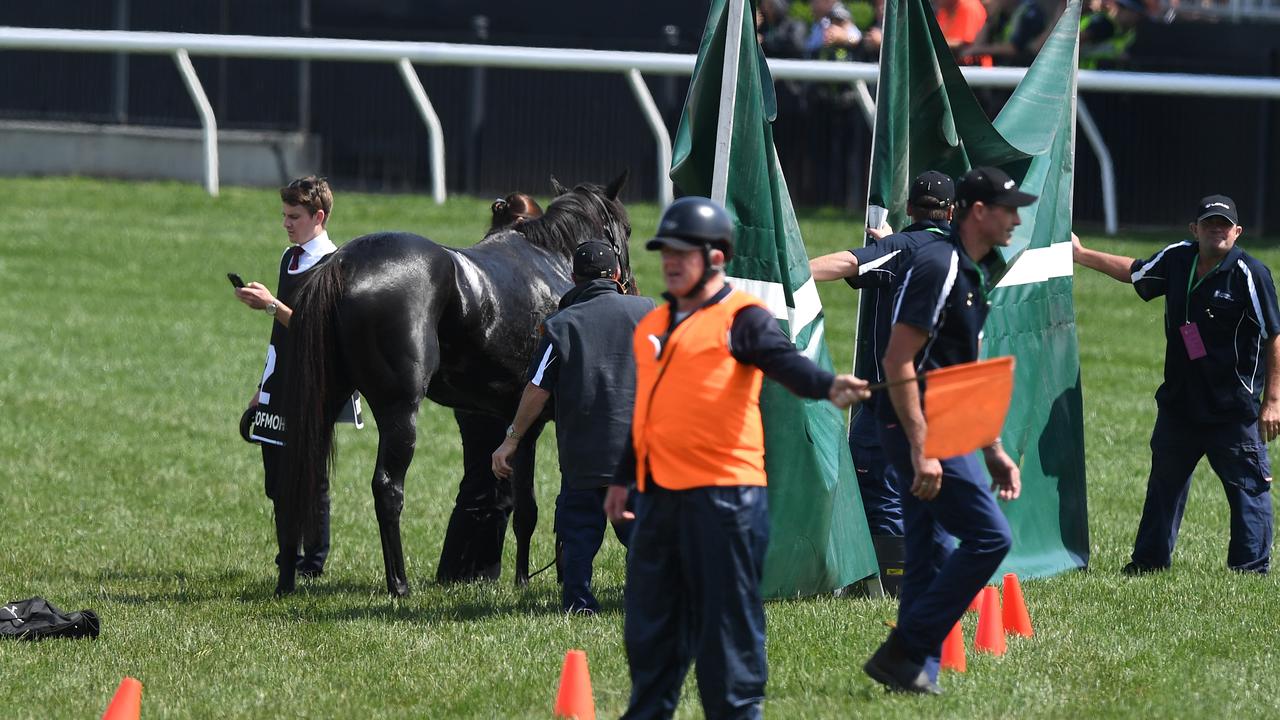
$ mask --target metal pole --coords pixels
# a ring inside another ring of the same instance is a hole
[[[202,126],[205,176],[204,186],[210,195],[216,197],[219,193],[218,150],[217,145],[217,124],[215,115],[187,53],[186,49],[179,49],[172,54],[191,98],[200,116]]]
[[[870,92],[867,82],[863,80],[858,80],[854,82],[855,96],[869,128],[874,128],[876,116],[876,106],[875,101]]]
[[[1077,96],[1077,119],[1099,163],[1104,207],[1104,222],[1105,232],[1109,235],[1116,235],[1118,230],[1114,168],[1108,148],[1083,99]]]
[[[301,132],[308,133],[311,128],[311,109],[310,105],[312,81],[310,60],[303,59],[298,61],[298,82],[297,87],[298,109],[298,127]],[[312,0],[301,0],[299,29],[302,34],[309,37],[312,32]]]
[[[672,159],[671,140],[663,118],[639,70],[631,69],[626,75],[633,93],[643,112],[655,139],[657,147],[658,177],[658,200],[663,208],[669,205],[673,198],[673,186],[669,176]]]
[[[408,59],[402,58],[397,63],[400,73],[412,97],[427,130],[429,138],[429,154],[431,166],[431,179],[433,199],[438,206],[444,204],[446,199],[445,172],[444,160],[445,156],[442,125],[413,65]]]
[[[465,189],[472,194],[478,192],[481,139],[483,129],[485,112],[486,76],[486,69],[478,66],[472,68],[470,72],[471,79],[469,103],[467,117],[467,133],[465,143]],[[486,16],[477,15],[472,18],[474,31],[477,41],[482,43],[489,39],[489,21]]]
[[[129,68],[129,53],[121,52],[115,55],[113,63],[114,78],[113,117],[115,122],[121,124],[128,122]],[[129,0],[115,0],[115,27],[119,30],[127,30],[129,26]]]
[[[729,0],[727,8],[727,33],[721,78],[721,88],[718,124],[713,169],[712,200],[724,206],[727,195],[727,179],[733,130],[739,59],[742,35],[744,0]]]

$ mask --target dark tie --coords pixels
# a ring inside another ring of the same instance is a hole
[[[289,249],[290,256],[289,269],[290,271],[294,271],[298,270],[300,258],[304,252],[303,247],[295,245]]]

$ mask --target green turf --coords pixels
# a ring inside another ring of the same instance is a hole
[[[0,229],[0,525],[0,594],[11,600],[41,594],[67,609],[93,608],[102,615],[103,635],[95,642],[0,643],[0,718],[84,718],[97,716],[124,674],[144,681],[144,717],[549,717],[564,650],[586,648],[600,717],[619,715],[629,691],[621,639],[622,551],[610,539],[597,563],[597,582],[609,611],[595,619],[560,616],[556,585],[545,575],[519,591],[506,575],[501,583],[443,588],[430,582],[461,465],[460,449],[449,412],[429,405],[421,414],[418,452],[407,486],[403,531],[413,597],[399,602],[386,598],[370,492],[375,432],[339,429],[340,456],[333,477],[333,553],[326,575],[285,600],[274,600],[273,539],[257,450],[239,440],[234,426],[259,373],[270,322],[233,300],[224,272],[272,283],[284,237],[273,191],[230,188],[213,200],[191,185],[4,179]],[[1280,595],[1275,578],[1240,577],[1225,571],[1226,511],[1220,487],[1204,469],[1196,476],[1173,571],[1153,578],[1121,578],[1143,493],[1162,350],[1161,307],[1139,302],[1129,288],[1096,274],[1083,274],[1076,286],[1085,396],[1093,570],[1024,584],[1037,634],[999,659],[971,656],[968,674],[944,676],[944,698],[887,697],[859,671],[894,612],[888,601],[824,598],[768,604],[770,673],[766,714],[775,717],[1276,717],[1280,712],[1272,671],[1280,659]],[[473,243],[486,227],[487,201],[457,197],[440,209],[421,196],[358,196],[340,191],[330,230],[338,241],[377,229],[409,229],[457,246]],[[855,298],[841,283],[821,287],[837,366],[849,367]],[[852,245],[854,220],[825,211],[800,219],[813,255]],[[550,433],[543,439],[537,484],[544,515],[534,546],[535,561],[551,558],[550,514],[558,482]],[[1085,239],[1100,249],[1145,256],[1181,234]],[[635,264],[644,289],[655,295],[660,284],[652,257],[638,250]],[[648,237],[657,221],[655,207],[632,207],[635,237]],[[1244,237],[1243,244],[1278,269],[1280,252]],[[701,717],[692,680],[677,716]]]

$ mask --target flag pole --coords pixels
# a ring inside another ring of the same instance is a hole
[[[728,0],[725,49],[722,70],[720,99],[712,182],[712,200],[723,206],[727,196],[728,167],[732,140],[739,64],[742,39],[745,0]]]

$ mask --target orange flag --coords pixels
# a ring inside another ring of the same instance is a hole
[[[1011,401],[1015,360],[1011,355],[941,368],[927,373],[923,405],[927,427],[924,452],[927,457],[946,458],[968,454],[976,449],[990,445],[999,439]]]

